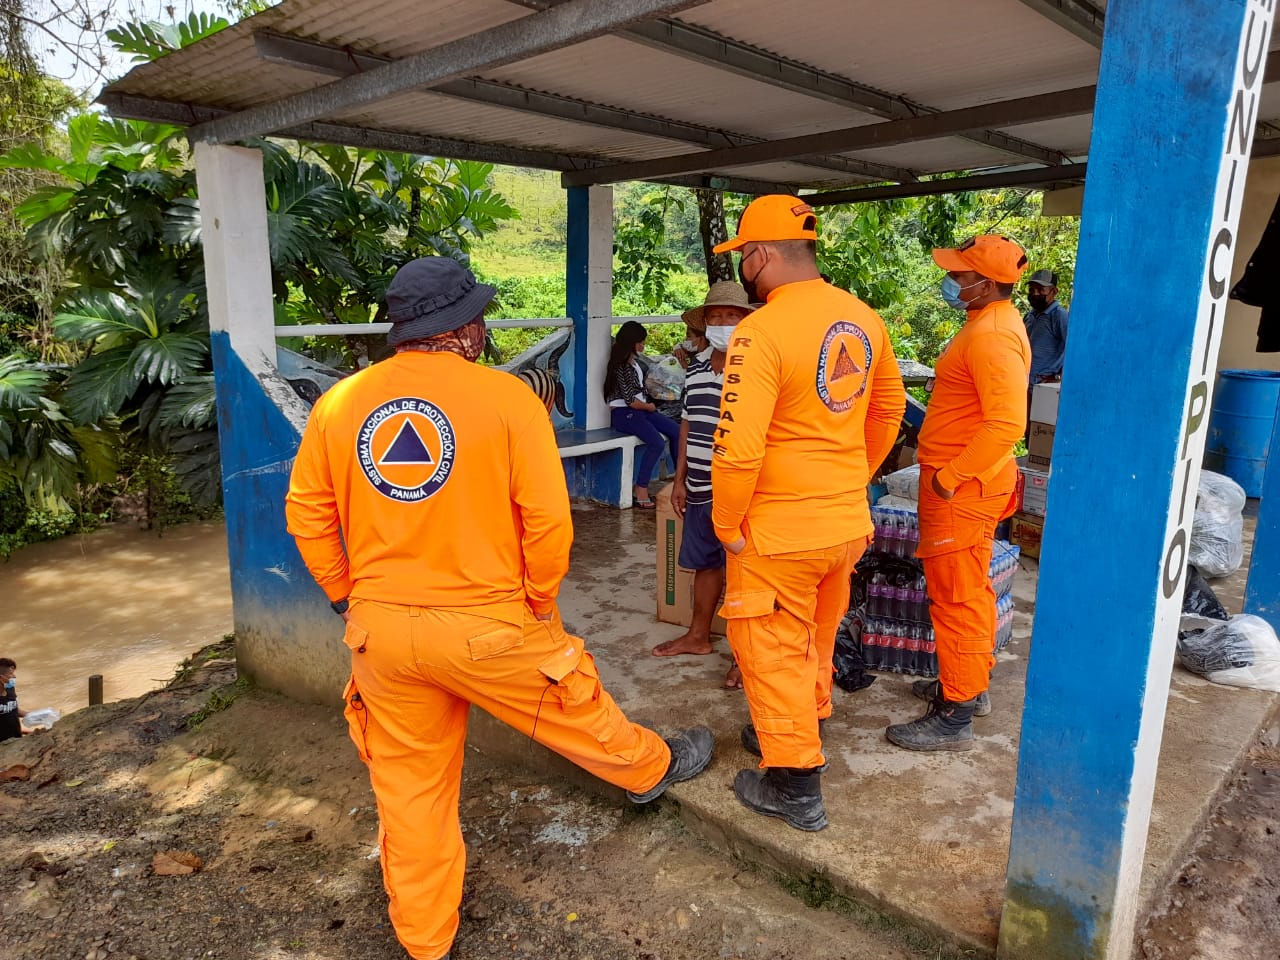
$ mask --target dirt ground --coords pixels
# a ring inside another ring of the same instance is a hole
[[[1161,910],[1151,917],[1139,937],[1139,957],[1146,960],[1280,960],[1280,753],[1273,732],[1272,742],[1256,745],[1232,786],[1216,808],[1193,854],[1178,875]]]
[[[337,707],[306,707],[237,683],[231,648],[223,644],[196,655],[168,687],[138,698],[74,713],[48,732],[0,745],[0,876],[0,919],[6,956],[35,960],[179,960],[211,958],[387,960],[404,957],[388,924],[375,849],[377,818],[364,769],[356,758]],[[816,960],[937,960],[908,933],[811,890],[799,889],[725,858],[684,831],[671,805],[626,808],[520,772],[498,769],[476,754],[469,755],[461,804],[470,861],[455,959],[691,960],[709,958],[812,958]],[[1280,753],[1262,747],[1218,811],[1206,840],[1173,889],[1169,909],[1139,937],[1146,960],[1276,960],[1279,941],[1276,831],[1280,828]]]

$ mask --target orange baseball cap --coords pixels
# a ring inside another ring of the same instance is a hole
[[[961,272],[972,271],[999,283],[1014,283],[1020,278],[1029,261],[1022,247],[1014,241],[1004,236],[988,234],[971,238],[956,248],[933,249],[932,253],[935,263],[947,272]]]
[[[787,195],[768,195],[757,198],[745,209],[739,223],[737,236],[714,247],[712,252],[718,254],[739,249],[747,243],[795,240],[817,240],[816,217],[813,208],[798,197]]]

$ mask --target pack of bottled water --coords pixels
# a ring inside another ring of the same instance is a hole
[[[924,567],[914,554],[920,536],[913,512],[889,507],[875,516],[877,541],[855,574],[850,617],[860,629],[851,630],[853,636],[861,635],[861,654],[868,670],[932,677],[937,675],[936,640],[930,614]],[[1001,649],[1011,640],[1014,608],[1012,590],[1020,554],[1018,547],[996,539],[988,574],[996,599],[996,623],[995,650]]]

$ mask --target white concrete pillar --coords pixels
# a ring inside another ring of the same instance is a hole
[[[274,317],[262,155],[258,150],[232,146],[197,143],[194,150],[202,226],[202,240],[211,331],[227,333],[232,349],[250,369],[257,369],[263,359],[274,370],[276,359]]]
[[[567,313],[574,322],[574,412],[577,425],[589,429],[609,427],[609,410],[603,399],[602,386],[611,343],[613,263],[613,191],[611,186],[573,187],[568,190],[567,271]]]

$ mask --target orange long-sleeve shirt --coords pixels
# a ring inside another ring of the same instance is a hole
[[[309,569],[330,599],[351,597],[411,605],[473,609],[495,619],[521,624],[526,601],[539,615],[550,612],[569,564],[572,529],[566,483],[549,417],[535,395],[514,376],[472,364],[453,354],[406,351],[337,383],[315,405],[295,460],[286,507],[288,526]]]
[[[767,304],[742,320],[735,329],[725,364],[725,382],[712,460],[713,524],[718,537],[728,544],[741,537],[744,518],[759,553],[764,555],[824,548],[869,535],[873,532],[866,494],[867,481],[893,446],[905,408],[905,390],[885,325],[874,311],[850,294],[819,279],[784,285],[770,293]]]
[[[1022,318],[1012,303],[1006,299],[969,312],[967,320],[935,365],[935,383],[919,438],[917,461],[938,471],[937,481],[948,490],[955,490],[963,481],[976,478],[984,483],[997,475],[1012,458],[1014,445],[1024,435],[1031,352]]]

